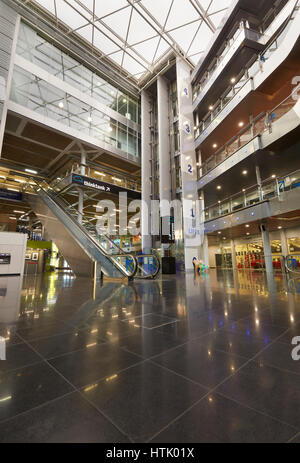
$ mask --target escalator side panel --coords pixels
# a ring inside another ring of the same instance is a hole
[[[89,240],[81,231],[80,227],[76,226],[64,211],[59,208],[50,198],[48,198],[46,193],[41,192],[39,195],[26,194],[25,198],[32,208],[45,228],[50,239],[54,241],[76,276],[94,277],[94,263],[97,262],[105,275],[114,278],[124,277],[119,270],[115,268],[113,264],[94,246],[92,240]]]

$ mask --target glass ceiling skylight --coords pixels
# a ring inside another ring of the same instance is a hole
[[[172,49],[175,54],[183,55],[194,65],[198,62],[223,18],[224,15],[232,0],[84,0],[35,0],[31,2],[24,0],[26,4],[37,3],[46,9],[70,28],[70,32],[77,33],[89,42],[106,57],[110,59],[128,75],[138,81],[151,74],[157,62]]]

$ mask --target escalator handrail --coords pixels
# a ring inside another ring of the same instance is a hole
[[[140,276],[136,275],[136,278],[139,279],[153,279],[157,276],[160,271],[161,266],[159,257],[155,254],[154,253],[152,254],[144,254],[138,255],[136,256],[137,262],[137,266],[142,272],[146,273],[142,266],[139,263],[139,259],[144,258],[153,258],[155,259],[157,263],[157,267],[155,272],[154,273],[150,275]]]
[[[136,275],[137,269],[137,261],[135,256],[128,253],[124,253],[120,248],[120,254],[112,255],[108,254],[104,248],[88,233],[84,226],[79,223],[79,222],[75,220],[73,216],[63,209],[62,205],[58,202],[56,197],[55,199],[33,178],[29,180],[33,182],[38,189],[36,191],[34,186],[28,182],[24,187],[28,186],[31,188],[37,193],[41,190],[45,193],[50,200],[57,206],[76,224],[89,240],[93,241],[97,248],[99,248],[102,254],[110,260],[114,265],[118,267],[118,268],[124,276],[132,278]],[[122,265],[117,261],[116,257],[127,257],[132,258],[134,264],[134,268],[130,275],[124,269]],[[113,241],[109,239],[106,235],[104,235],[114,246],[118,248]]]

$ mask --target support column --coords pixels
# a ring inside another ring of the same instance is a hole
[[[184,221],[185,267],[187,271],[193,270],[193,257],[201,257],[201,246],[204,241],[204,223],[200,223],[201,210],[199,210],[197,183],[197,164],[194,139],[194,123],[192,101],[192,89],[190,75],[190,68],[183,59],[177,58],[176,64],[179,117],[180,146],[181,160],[182,186],[183,211]]]
[[[162,221],[166,218],[170,216],[170,212],[167,201],[170,205],[171,197],[171,178],[170,155],[169,121],[169,92],[167,80],[160,75],[157,80],[157,91],[158,113],[158,129],[159,151],[160,188],[160,197],[161,209],[160,209]],[[164,257],[165,251],[169,248],[169,244],[162,244],[162,257]]]
[[[259,191],[259,197],[261,201],[263,200],[262,183],[260,171],[259,166],[256,166],[255,169],[256,169],[256,173],[257,183]]]
[[[80,188],[78,188],[78,223],[82,224],[83,211],[84,199],[84,191]]]
[[[0,78],[0,158],[1,154],[4,134],[6,122],[8,101],[10,95],[15,55],[19,31],[20,17],[13,9],[0,0],[1,22],[1,32],[5,39],[1,41],[1,55]]]
[[[87,161],[86,153],[82,145],[80,144],[81,155],[81,159],[80,174],[84,176],[86,173],[86,159]]]
[[[141,123],[142,139],[141,168],[142,197],[141,218],[142,250],[145,255],[151,253],[152,248],[151,225],[151,183],[149,180],[149,176],[151,172],[151,161],[152,157],[151,142],[151,101],[150,96],[146,91],[142,91],[141,96]]]
[[[82,188],[78,188],[78,221],[81,225],[82,223],[83,214],[84,200],[84,192]],[[80,174],[84,176],[86,172],[86,167],[85,169],[86,163],[86,153],[82,145],[80,144],[81,155],[81,159]]]
[[[209,261],[208,238],[208,237],[204,232],[203,241],[201,252],[201,257],[206,267],[210,268]],[[200,223],[203,228],[204,228],[205,218],[205,196],[204,191],[201,191],[200,196],[199,202],[200,208]]]
[[[282,254],[285,258],[286,257],[289,255],[288,244],[286,235],[286,231],[283,229],[281,230],[280,231],[280,236],[281,242]]]
[[[266,272],[270,274],[273,274],[273,267],[272,256],[270,238],[268,226],[266,222],[262,223],[260,229],[261,227],[262,238],[264,250],[264,256],[265,260]]]
[[[233,270],[237,270],[237,263],[236,254],[235,243],[233,239],[231,241],[231,246],[232,262],[232,266]]]
[[[204,235],[202,249],[202,259],[204,263],[204,265],[208,268],[210,267],[209,260],[209,255],[208,240],[208,236],[206,235]]]

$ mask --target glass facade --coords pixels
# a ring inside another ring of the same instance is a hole
[[[134,156],[140,156],[140,134],[103,113],[60,89],[39,78],[33,74],[15,65],[13,76],[10,99],[15,102],[25,107],[66,126],[83,132],[92,137],[99,142],[105,142],[121,150]]]
[[[112,85],[77,61],[47,41],[31,28],[25,24],[21,22],[19,37],[17,47],[17,54],[40,67],[53,75],[92,97],[97,101],[114,110],[128,119],[140,124],[140,105],[138,100],[131,97],[119,89]]]

